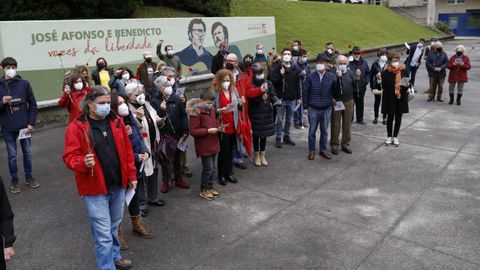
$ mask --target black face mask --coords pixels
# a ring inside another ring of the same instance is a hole
[[[252,61],[244,61],[244,64],[247,66],[251,66],[252,65]]]
[[[231,63],[226,63],[225,66],[226,69],[230,70],[234,70],[235,66]]]
[[[106,67],[106,64],[104,63],[98,63],[97,67],[98,66],[101,70],[102,69]]]
[[[456,52],[456,56],[458,56],[459,57],[463,55],[463,52]]]
[[[145,61],[147,63],[151,63],[152,61],[152,59],[150,58],[146,58]]]
[[[437,52],[441,53],[443,50],[443,48],[437,48],[437,50],[436,48]]]

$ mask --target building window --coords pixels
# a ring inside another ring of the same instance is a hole
[[[430,2],[430,0],[423,0],[423,5],[428,5]]]
[[[480,27],[480,13],[467,13],[467,28],[472,28],[479,29]]]
[[[447,4],[450,5],[466,4],[465,3],[465,1],[467,0],[447,0]]]
[[[458,16],[456,15],[451,15],[449,18],[448,24],[450,29],[457,29],[458,27]]]

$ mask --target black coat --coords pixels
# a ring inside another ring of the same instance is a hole
[[[16,239],[14,232],[13,220],[14,216],[6,192],[5,187],[3,183],[3,180],[0,176],[0,231],[2,235],[3,241],[5,247],[12,247]],[[2,251],[3,254],[3,248]]]
[[[224,63],[224,59],[225,59],[224,55],[220,53],[220,50],[217,54],[212,57],[211,73],[215,74],[220,70],[223,68]]]
[[[253,136],[262,137],[266,137],[274,135],[275,131],[275,125],[273,115],[273,104],[279,100],[274,89],[273,85],[270,81],[266,81],[268,84],[268,98],[265,102],[261,96],[254,98],[248,100],[249,108],[249,117],[251,122],[252,128]],[[259,80],[253,77],[252,84],[256,87],[260,87],[266,80]]]
[[[405,113],[409,112],[407,87],[401,87],[401,96],[399,100],[395,94],[395,74],[388,71],[387,69],[382,72],[382,87],[383,91],[382,100],[382,108],[381,110],[382,114]]]
[[[179,97],[174,94],[172,94],[166,102],[167,107],[165,111],[161,110],[160,106],[163,100],[163,96],[158,95],[152,99],[151,103],[152,107],[156,110],[158,115],[163,118],[168,115],[164,126],[160,130],[160,134],[167,134],[177,139],[186,134],[189,135],[188,118],[185,108],[185,104],[181,101]]]
[[[276,90],[278,97],[284,100],[297,100],[301,98],[301,91],[300,68],[296,65],[292,64],[290,68],[285,68],[285,72],[283,76],[281,75],[280,71],[283,66],[282,64],[272,66],[269,77],[274,86]]]

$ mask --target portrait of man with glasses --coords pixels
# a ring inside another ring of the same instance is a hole
[[[206,30],[206,26],[205,22],[201,19],[192,19],[189,24],[188,29],[188,37],[191,43],[191,44],[177,54],[180,58],[182,63],[187,66],[192,67],[193,70],[200,70],[211,69],[212,54],[204,48],[203,44],[205,40]]]

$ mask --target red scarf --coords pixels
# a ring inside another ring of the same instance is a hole
[[[399,99],[401,96],[400,88],[401,76],[401,71],[403,71],[405,69],[405,65],[403,64],[399,64],[396,68],[394,67],[389,63],[387,66],[388,71],[394,74],[395,74],[395,94]]]

